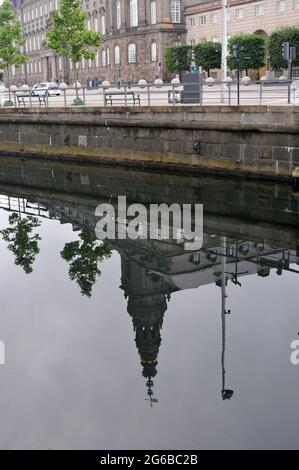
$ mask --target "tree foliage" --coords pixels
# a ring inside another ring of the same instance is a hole
[[[167,46],[165,53],[165,64],[168,71],[172,73],[181,73],[190,70],[192,62],[192,46],[182,45],[176,46]]]
[[[101,275],[101,272],[98,267],[98,262],[111,257],[111,252],[105,243],[100,242],[96,237],[94,231],[84,228],[81,232],[78,241],[67,243],[61,253],[62,258],[66,261],[70,263],[69,270],[69,278],[73,281],[75,280],[80,288],[81,293],[87,297],[91,297],[93,287],[96,281],[97,277]]]
[[[60,3],[59,9],[52,13],[52,27],[47,35],[47,45],[60,56],[65,56],[72,60],[73,64],[77,64],[83,56],[86,59],[95,59],[95,52],[93,49],[98,47],[101,42],[101,35],[97,32],[88,30],[86,25],[87,13],[82,10],[80,0],[61,0]]]
[[[229,55],[228,62],[228,67],[232,70],[237,68],[237,61],[234,55],[234,50],[233,46],[239,44],[241,47],[241,55],[240,66],[241,70],[255,69],[259,69],[265,65],[266,51],[266,42],[264,38],[260,36],[253,34],[242,34],[234,36],[229,39],[228,48]]]
[[[39,220],[35,217],[30,216],[23,219],[19,213],[14,213],[9,216],[9,223],[12,227],[0,231],[4,241],[8,242],[8,248],[15,256],[15,264],[22,267],[27,275],[33,271],[32,266],[39,251],[38,242],[42,238],[37,234],[32,234],[34,229],[40,226]]]
[[[19,51],[24,43],[21,24],[16,18],[16,16],[12,9],[10,0],[4,0],[0,7],[0,69],[7,69],[8,87],[10,84],[9,66],[13,65],[17,67],[21,66],[27,60],[27,56]]]
[[[201,66],[208,74],[209,77],[211,69],[221,69],[221,44],[209,41],[205,41],[207,42],[202,42],[198,44],[194,47],[194,54],[195,62],[197,66]]]
[[[288,64],[286,60],[283,59],[282,52],[282,47],[284,42],[289,42],[291,47],[297,47],[297,59],[293,64],[299,67],[299,28],[295,27],[286,27],[273,32],[270,36],[269,41],[269,48],[270,62],[271,68],[275,70],[284,69],[288,68]]]

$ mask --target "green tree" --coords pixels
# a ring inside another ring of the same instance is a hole
[[[209,41],[208,41],[197,44],[194,48],[194,54],[195,62],[197,66],[201,66],[208,74],[210,77],[210,69],[221,69],[221,44]]]
[[[293,63],[295,66],[299,66],[299,28],[295,27],[287,27],[275,31],[270,35],[269,42],[269,46],[270,64],[272,69],[276,70],[283,69],[287,69],[288,65],[287,61],[283,59],[282,52],[282,47],[284,42],[289,42],[291,47],[297,47],[297,60]]]
[[[240,44],[241,48],[241,56],[240,67],[242,71],[245,70],[247,74],[248,69],[259,69],[265,65],[266,51],[266,42],[264,38],[260,36],[253,34],[241,34],[230,38],[228,46],[228,50],[229,54],[228,63],[229,68],[232,70],[237,68],[237,61],[234,55],[234,45]]]
[[[35,217],[30,216],[22,218],[20,214],[14,213],[9,216],[9,223],[12,227],[0,231],[4,241],[8,242],[8,248],[15,256],[15,264],[23,268],[26,274],[30,274],[33,270],[32,266],[39,251],[38,242],[42,238],[37,234],[32,234],[34,229],[40,226],[39,220]]]
[[[189,71],[191,67],[192,61],[192,46],[182,45],[176,46],[168,46],[165,51],[165,64],[168,71],[172,73],[179,73],[181,77],[182,72]]]
[[[3,104],[6,106],[12,106],[10,87],[10,67],[13,66],[18,67],[25,63],[28,57],[20,52],[21,47],[24,43],[24,39],[23,39],[21,23],[17,21],[15,13],[13,12],[10,0],[4,0],[0,7],[0,69],[5,69],[7,74],[7,84],[9,92],[9,100]]]
[[[53,12],[52,17],[52,26],[47,35],[47,45],[60,56],[69,58],[76,67],[82,57],[87,60],[95,58],[95,48],[99,47],[101,40],[101,35],[97,32],[88,30],[86,25],[87,13],[82,10],[80,0],[61,0],[60,5],[58,10]],[[83,103],[78,94],[77,81],[77,76],[75,81],[76,99],[73,104],[81,105]]]
[[[72,281],[75,280],[80,288],[82,295],[89,297],[91,297],[93,287],[96,281],[97,277],[101,275],[101,272],[98,267],[99,262],[111,257],[111,251],[107,246],[107,245],[96,238],[94,231],[84,228],[81,232],[79,237],[81,241],[76,241],[67,243],[61,253],[62,258],[66,261],[70,263],[69,271],[69,277]]]

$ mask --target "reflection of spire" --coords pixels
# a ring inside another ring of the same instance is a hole
[[[143,375],[147,380],[146,384],[148,391],[149,401],[151,406],[158,401],[153,398],[153,379],[157,374],[158,356],[161,343],[161,332],[164,314],[167,308],[165,296],[160,294],[143,297],[130,298],[128,305],[128,312],[132,317],[134,328],[136,335],[135,341],[141,360],[141,364],[143,368]]]
[[[232,312],[230,310],[226,310],[226,298],[227,300],[226,285],[227,280],[226,277],[226,239],[227,238],[223,237],[222,242],[223,247],[222,268],[222,279],[221,283],[222,297],[222,307],[221,311],[222,327],[222,353],[221,357],[222,377],[222,396],[223,400],[229,400],[233,397],[234,391],[226,388],[226,380],[225,361],[226,339],[226,316]]]

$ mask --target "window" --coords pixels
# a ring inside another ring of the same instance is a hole
[[[105,67],[106,67],[106,52],[104,49],[102,52],[102,66]]]
[[[278,12],[282,12],[286,11],[286,5],[285,0],[278,0],[276,3],[276,11]]]
[[[45,15],[49,14],[48,13],[48,7],[47,2],[44,6]]]
[[[86,67],[86,62],[84,57],[82,57],[81,61],[81,65],[82,69],[85,69]]]
[[[131,63],[136,63],[137,59],[136,52],[136,45],[134,44],[129,44],[128,47],[128,62]]]
[[[158,58],[157,51],[157,42],[156,44],[155,42],[151,44],[151,61],[153,62],[157,62]]]
[[[91,29],[91,21],[89,17],[86,21],[86,26],[88,31],[92,30]]]
[[[101,31],[102,35],[105,35],[106,33],[106,26],[105,17],[103,14],[100,19],[101,27]]]
[[[157,22],[157,2],[155,1],[151,1],[150,10],[150,14],[151,16],[150,21],[152,25],[156,24]]]
[[[53,4],[52,0],[50,0],[49,5],[49,11],[51,12],[53,9]]]
[[[35,10],[35,16],[37,20],[38,18],[38,7],[36,7]]]
[[[120,48],[117,44],[114,48],[114,62],[116,65],[120,64]]]
[[[94,31],[98,31],[98,19],[96,16],[94,19]]]
[[[236,18],[239,19],[243,19],[244,17],[244,8],[239,8],[237,9],[236,10]]]
[[[92,68],[92,60],[90,59],[88,59],[88,68]]]
[[[195,18],[190,18],[189,21],[190,27],[196,26],[195,25]]]
[[[138,0],[130,0],[130,25],[131,27],[135,27],[138,26]]]
[[[59,62],[58,66],[59,64],[59,71],[62,71],[62,64],[63,66],[62,61],[62,57],[59,57],[58,62]]]
[[[218,37],[217,36],[213,36],[212,38],[211,36],[211,41],[214,42],[218,42]]]
[[[199,25],[205,25],[207,20],[206,21],[206,16],[199,16]]]
[[[97,50],[95,60],[95,66],[98,67],[99,67],[99,53]]]
[[[255,16],[260,16],[264,15],[264,4],[258,4],[260,5],[256,5],[255,8]]]
[[[171,22],[174,23],[180,23],[181,21],[181,1],[179,0],[171,0]]]
[[[116,3],[116,27],[118,31],[121,27],[121,4],[120,0],[117,0]]]
[[[44,16],[43,15],[43,8],[44,7],[40,6],[40,17]]]
[[[39,60],[38,63],[38,68],[40,74],[42,71],[42,67],[41,60]]]
[[[212,13],[211,16],[211,22],[212,24],[216,24],[218,20],[218,18],[217,13]]]
[[[107,62],[107,66],[110,66],[110,50],[111,49],[107,48],[106,53]]]

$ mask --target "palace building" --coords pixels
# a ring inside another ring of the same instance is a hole
[[[11,71],[15,84],[26,83],[30,85],[44,80],[74,83],[76,75],[83,84],[96,83],[105,79],[116,83],[119,79],[137,81],[142,78],[152,82],[156,77],[165,78],[167,74],[164,64],[164,53],[167,45],[178,43],[185,43],[187,31],[184,16],[184,9],[186,5],[194,4],[197,0],[82,0],[82,8],[88,12],[87,28],[101,32],[103,40],[94,60],[83,60],[75,67],[68,59],[56,56],[46,45],[47,32],[51,26],[51,14],[58,6],[59,0],[12,0],[18,18],[22,24],[25,40],[24,51],[29,57],[29,61],[17,70],[13,67]]]

